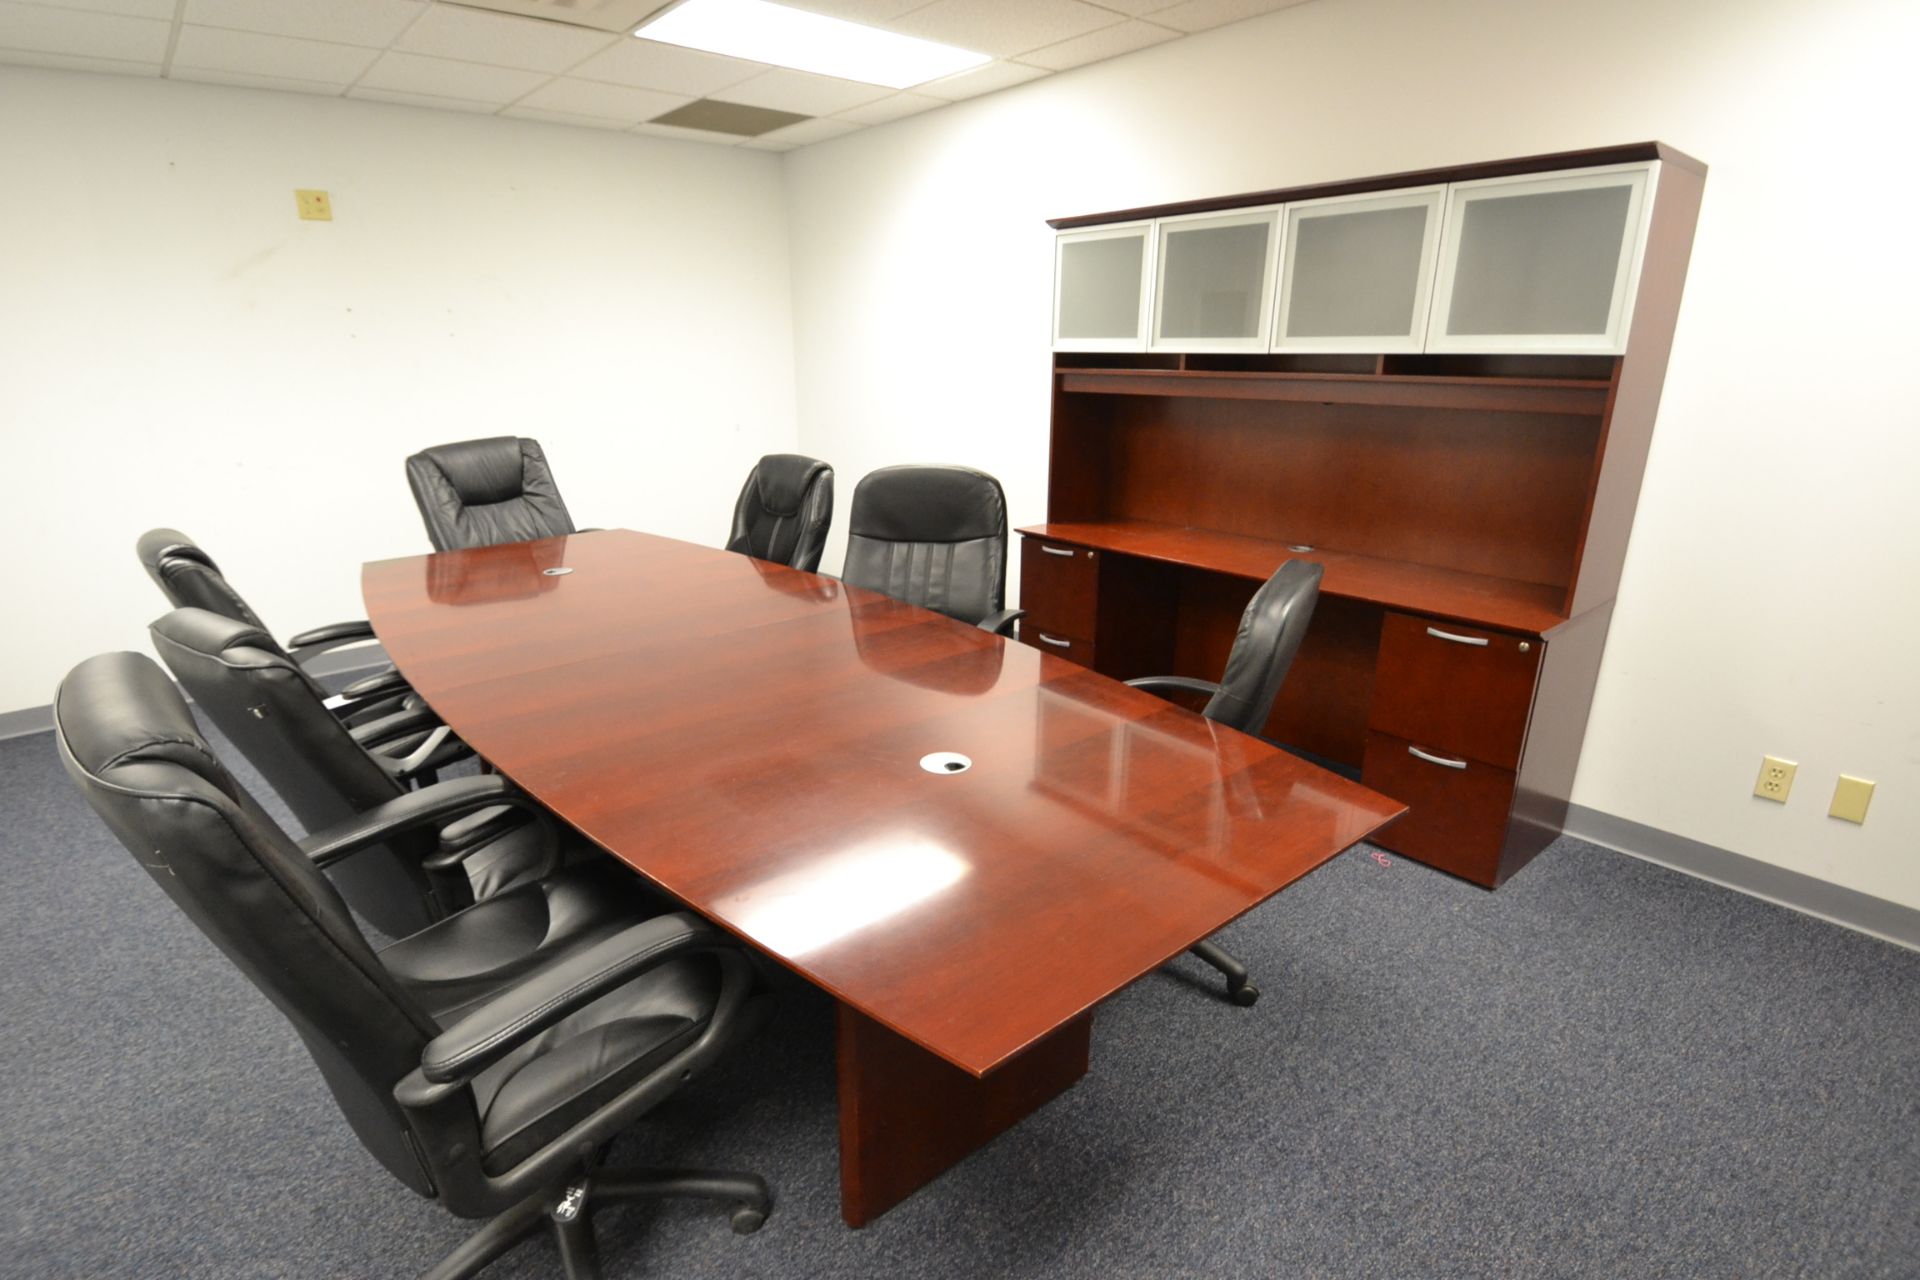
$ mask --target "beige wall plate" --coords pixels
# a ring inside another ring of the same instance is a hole
[[[326,191],[310,189],[296,189],[295,194],[298,213],[301,220],[332,221],[330,198]]]
[[[1828,816],[1859,824],[1864,822],[1876,784],[1871,781],[1848,775],[1839,775]]]

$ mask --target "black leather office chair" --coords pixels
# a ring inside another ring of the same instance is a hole
[[[810,572],[817,570],[831,521],[833,505],[833,471],[826,462],[796,454],[773,454],[762,457],[749,474],[737,500],[727,549]]]
[[[174,607],[198,607],[250,625],[271,637],[270,631],[225,576],[209,554],[184,533],[172,528],[155,528],[140,536],[136,550],[143,568]],[[304,667],[319,655],[341,647],[375,639],[370,623],[358,619],[314,629],[289,638],[283,650]],[[355,682],[334,702],[344,715],[363,709],[373,700],[407,692],[406,682],[389,666],[382,671]]]
[[[396,799],[442,764],[457,739],[424,707],[356,727],[345,726],[325,709],[323,691],[255,628],[200,609],[179,609],[159,618],[149,628],[157,652],[201,709],[261,773],[308,830],[319,830]],[[409,830],[381,852],[363,854],[341,871],[341,892],[368,920],[390,935],[403,935],[471,902],[538,880],[549,871],[555,854],[551,829],[508,811],[479,815],[442,830]],[[372,750],[381,736],[416,735],[425,730],[428,736],[404,756]]]
[[[439,445],[421,451],[406,459],[407,478],[434,549],[444,551],[539,539],[577,532],[538,441],[529,438],[498,437]]]
[[[982,629],[1008,636],[1024,611],[1003,607],[1009,541],[1005,497],[999,481],[983,472],[958,466],[894,466],[872,471],[859,482],[853,496],[842,580],[979,625]]]
[[[771,1207],[766,1184],[750,1174],[598,1170],[595,1153],[752,1029],[767,1011],[747,957],[721,933],[688,914],[600,919],[552,947],[515,925],[514,914],[533,887],[500,895],[376,952],[319,869],[410,828],[512,800],[509,784],[495,776],[458,779],[294,844],[214,758],[178,694],[152,660],[127,652],[91,658],[69,674],[56,695],[55,728],[63,763],[86,799],[159,886],[293,1024],[362,1145],[399,1181],[462,1217],[494,1219],[426,1274],[438,1280],[471,1277],[545,1223],[555,1235],[567,1277],[598,1275],[589,1211],[601,1204],[683,1194],[731,1203],[735,1231],[756,1230]]]
[[[1270,715],[1275,700],[1307,630],[1316,602],[1324,568],[1317,564],[1292,559],[1282,564],[1254,595],[1244,611],[1221,681],[1216,682],[1176,676],[1145,677],[1127,681],[1130,686],[1158,692],[1174,690],[1211,695],[1202,712],[1206,718],[1246,733],[1258,735]],[[1243,964],[1209,939],[1193,945],[1190,952],[1226,976],[1228,997],[1241,1006],[1252,1006],[1260,994]]]

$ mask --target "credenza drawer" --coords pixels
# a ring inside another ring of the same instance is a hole
[[[1094,667],[1094,645],[1092,641],[1081,637],[1066,635],[1036,627],[1030,616],[1020,622],[1020,638],[1036,649],[1088,667]]]
[[[1383,624],[1368,727],[1436,751],[1511,770],[1517,767],[1528,723],[1543,644],[1538,638],[1487,630],[1415,615],[1387,612]]]
[[[1514,794],[1515,773],[1460,756],[1449,756],[1430,747],[1376,731],[1367,732],[1362,769],[1362,784],[1408,805],[1410,811],[1370,838],[1372,842],[1489,887],[1495,886]]]
[[[1090,637],[1096,633],[1099,566],[1099,554],[1089,549],[1022,535],[1021,604],[1028,612],[1022,627],[1037,627],[1055,636]]]

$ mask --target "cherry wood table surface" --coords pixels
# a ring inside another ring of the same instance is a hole
[[[1095,1004],[1341,852],[1404,810],[1399,803],[1177,706],[1031,648],[839,581],[664,537],[616,530],[366,564],[362,586],[375,634],[418,692],[481,756],[592,840],[697,910],[824,988],[841,1002],[843,1176],[850,1150],[924,1105],[848,1075],[885,1069],[888,1080],[958,1070],[945,1087],[965,1093],[967,1076],[1013,1094],[981,1106],[1017,1118],[1085,1071],[1086,1016]],[[862,1221],[927,1178],[910,1171],[847,1218]],[[919,763],[929,752],[962,752],[972,768],[936,776]],[[955,1139],[959,1155],[1005,1124]],[[1222,1003],[1221,1017],[1259,1016]]]
[[[978,1076],[1345,849],[1402,811],[1398,803],[1145,692],[888,597],[726,552],[630,531],[608,532],[368,564],[363,587],[376,634],[419,693],[479,754],[586,835],[681,899],[886,1026]],[[939,750],[969,755],[971,770],[936,777],[918,763]]]

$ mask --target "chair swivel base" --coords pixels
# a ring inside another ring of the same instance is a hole
[[[760,1229],[771,1209],[771,1195],[764,1180],[755,1175],[689,1170],[641,1170],[597,1169],[555,1190],[529,1199],[496,1217],[425,1274],[421,1280],[468,1280],[545,1225],[553,1234],[566,1280],[600,1280],[601,1275],[590,1213],[607,1205],[674,1196],[686,1196],[733,1203],[729,1221],[736,1234],[748,1234]]]
[[[1227,980],[1227,996],[1233,1003],[1242,1007],[1252,1007],[1259,998],[1261,990],[1250,981],[1248,972],[1244,965],[1218,945],[1204,939],[1189,948],[1189,952],[1223,974]]]

